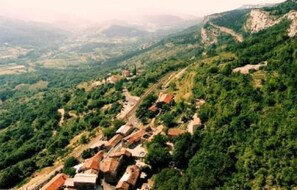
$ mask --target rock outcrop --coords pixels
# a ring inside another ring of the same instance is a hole
[[[292,22],[288,30],[288,34],[290,38],[291,37],[297,36],[297,12],[295,11],[291,11],[293,12],[288,13],[287,18],[291,20]]]
[[[246,30],[252,33],[256,33],[260,31],[270,27],[280,22],[280,20],[271,16],[270,15],[268,12],[258,9],[253,9],[255,10],[251,10],[247,21],[245,27]]]
[[[215,44],[219,41],[218,40],[217,38],[220,32],[217,28],[212,27],[211,29],[202,28],[201,30],[201,34],[202,42],[206,45],[210,45]]]
[[[288,30],[288,36],[291,37],[297,36],[297,11],[292,11],[278,18],[271,15],[267,12],[259,9],[255,9],[250,12],[250,13],[247,21],[245,27],[246,31],[253,33],[256,33],[260,31],[268,28],[279,23],[283,20],[286,19],[291,20],[292,23],[291,24]]]

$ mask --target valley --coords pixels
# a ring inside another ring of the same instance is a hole
[[[296,21],[297,1],[288,0],[281,3],[268,6],[250,6],[207,16],[192,26],[192,20],[185,20],[168,16],[157,17],[166,21],[162,26],[169,29],[165,31],[151,29],[161,23],[150,17],[156,24],[145,27],[126,25],[110,25],[99,28],[95,27],[74,34],[54,28],[41,27],[52,31],[47,39],[56,39],[43,46],[34,44],[40,42],[27,38],[21,45],[7,34],[7,39],[13,39],[1,49],[0,70],[0,161],[0,188],[32,190],[39,189],[143,189],[171,190],[180,189],[293,189],[297,188],[296,122],[297,64]],[[177,28],[169,27],[170,19],[174,20],[172,26],[180,24]],[[35,27],[34,33],[43,37]],[[57,43],[65,34],[67,38]]]

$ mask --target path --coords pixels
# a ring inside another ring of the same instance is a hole
[[[158,86],[166,81],[166,79],[168,79],[172,73],[171,71],[170,73],[169,73],[163,77],[156,83],[149,88],[140,98],[139,100],[132,108],[123,118],[126,120],[127,120],[134,115],[135,111],[136,111],[140,104],[144,99],[146,97],[156,89],[157,89]]]
[[[171,78],[170,76],[170,79],[161,87],[164,89],[168,87],[172,81],[181,77],[189,67],[188,65],[187,67],[176,73],[175,72]]]
[[[208,23],[215,28],[219,29],[221,32],[231,35],[235,40],[241,43],[242,41],[243,43],[243,37],[242,35],[237,33],[233,30],[228,28],[216,25],[211,22]]]
[[[153,92],[154,90],[158,88],[158,86],[162,84],[166,84],[171,80],[177,76],[179,74],[185,72],[185,70],[189,67],[187,67],[177,72],[172,77],[172,72],[171,72],[167,74],[163,77],[156,83],[149,88],[135,103],[131,110],[124,116],[124,118],[127,122],[132,124],[137,127],[141,129],[142,125],[138,120],[135,115],[135,112],[140,104],[146,96]],[[60,171],[63,167],[63,162],[60,160],[53,165],[55,166],[45,168],[38,172],[34,174],[34,176],[29,182],[25,184],[20,188],[18,189],[25,190],[36,190],[40,188],[42,184],[46,183],[51,176],[52,178],[53,173]],[[83,151],[84,150],[91,147],[99,141],[102,140],[102,134],[99,134],[86,145],[81,145],[77,147],[68,155],[66,156],[70,156],[79,157]],[[127,97],[135,100],[135,97],[132,96],[128,93],[126,93]]]
[[[59,122],[59,126],[63,126],[62,125],[64,121],[65,110],[62,108],[57,110],[59,111],[58,112],[61,114],[61,118]]]

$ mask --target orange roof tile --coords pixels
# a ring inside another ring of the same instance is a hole
[[[160,102],[162,102],[168,104],[172,101],[174,96],[171,94],[162,94],[160,98]]]
[[[110,172],[115,172],[119,166],[120,164],[120,163],[119,159],[115,158],[108,158],[104,160],[103,160],[102,164],[100,166],[101,171],[105,173]]]
[[[169,135],[167,136],[172,136],[173,137],[178,136],[187,132],[188,131],[176,128],[170,128],[167,133]]]
[[[116,187],[116,190],[129,190],[130,185],[125,181],[119,181]]]
[[[141,139],[146,133],[145,129],[141,129],[137,131],[138,132],[133,133],[124,139],[128,144],[132,144],[137,141],[141,140]]]
[[[63,174],[58,174],[53,178],[42,188],[40,189],[43,190],[57,190],[61,188],[64,184],[64,183],[68,177],[66,176],[68,175],[66,175],[62,173]]]
[[[99,162],[103,159],[104,153],[103,151],[99,151],[99,152],[89,159],[86,160],[84,164],[84,168],[89,169],[91,169],[99,171]]]
[[[134,165],[134,166],[129,167],[127,168],[127,172],[131,173],[130,174],[129,178],[128,178],[127,182],[132,185],[135,186],[141,171],[140,171],[139,167],[138,167]]]
[[[126,187],[128,186],[126,185],[129,185],[128,188],[130,185],[134,187],[136,184],[141,172],[139,167],[135,165],[127,167],[126,171],[122,177],[121,178],[116,187],[117,189],[121,189],[123,186]]]
[[[127,77],[131,76],[130,75],[130,71],[128,70],[123,70],[121,71],[122,75],[123,75]]]
[[[154,112],[156,112],[158,109],[156,105],[157,104],[152,105],[148,110]]]
[[[119,151],[117,151],[110,154],[109,157],[119,157],[124,155],[128,157],[131,157],[132,155],[132,153],[127,150],[128,149],[123,148]]]
[[[122,140],[123,136],[121,134],[117,134],[111,138],[106,144],[106,146],[110,148],[115,146],[116,145]]]
[[[87,169],[89,170],[86,170],[82,173],[85,174],[97,174],[98,176],[99,170],[91,169]]]

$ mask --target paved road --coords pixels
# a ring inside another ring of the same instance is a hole
[[[141,103],[144,99],[146,97],[161,85],[163,84],[163,88],[169,85],[170,82],[177,77],[177,78],[181,76],[186,70],[189,66],[186,66],[188,67],[178,70],[180,71],[175,72],[171,72],[167,74],[163,77],[156,83],[147,90],[140,98],[135,104],[132,108],[123,118],[124,119],[127,121],[131,120],[130,119],[135,113],[137,109]]]
[[[163,77],[156,83],[149,88],[140,98],[130,111],[123,117],[126,121],[129,120],[130,117],[132,117],[139,106],[144,99],[146,97],[156,89],[157,89],[158,86],[163,83],[169,78],[172,73],[173,72],[171,72],[167,74]]]
[[[154,91],[154,90],[158,88],[158,86],[162,84],[166,84],[173,78],[185,69],[182,69],[177,72],[171,72],[167,74],[163,77],[156,83],[149,88],[139,99],[135,104],[131,110],[124,116],[124,119],[128,122],[141,129],[142,125],[138,120],[135,115],[135,112],[144,98]],[[38,189],[48,181],[55,173],[60,171],[63,167],[63,163],[51,168],[50,173],[46,173],[41,176],[39,174],[35,179],[33,178],[26,184],[22,187],[19,189],[26,190],[36,190]],[[70,155],[75,157],[79,156],[82,152],[84,150],[92,146],[94,143],[102,138],[102,134],[100,134],[89,143],[83,147],[82,146],[79,150],[75,151],[71,154]]]

